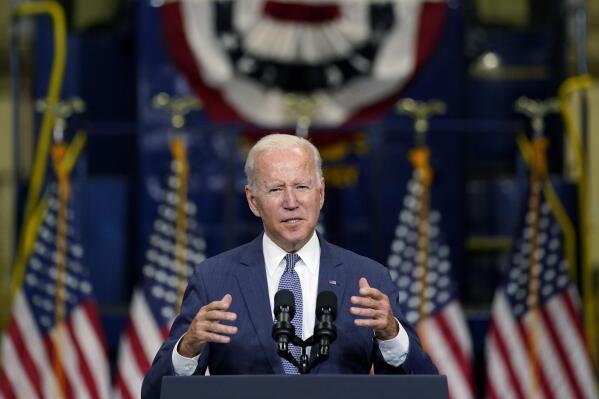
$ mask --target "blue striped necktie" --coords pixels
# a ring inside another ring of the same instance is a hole
[[[291,291],[294,295],[296,312],[292,322],[295,328],[295,334],[301,338],[303,330],[303,307],[301,283],[298,275],[294,268],[297,262],[300,258],[297,253],[289,253],[285,255],[286,264],[286,268],[279,282],[278,290],[287,289]],[[298,374],[298,369],[286,360],[282,359],[283,369],[286,374]],[[289,350],[294,357],[299,360],[301,353],[301,347],[289,344]]]

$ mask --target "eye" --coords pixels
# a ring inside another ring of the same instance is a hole
[[[268,190],[269,193],[276,193],[282,191],[282,188],[280,187],[273,187]]]
[[[302,184],[295,187],[299,188],[298,189],[303,191],[311,189],[309,185]]]

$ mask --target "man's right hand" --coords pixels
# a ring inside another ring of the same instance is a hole
[[[220,321],[234,321],[238,317],[235,313],[227,311],[232,301],[232,296],[227,294],[219,301],[214,301],[202,307],[195,316],[188,328],[186,333],[181,340],[177,349],[178,353],[183,356],[189,358],[197,356],[208,342],[221,343],[230,343],[230,335],[237,334],[237,327],[220,324]]]

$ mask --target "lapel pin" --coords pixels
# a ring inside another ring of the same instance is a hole
[[[335,285],[335,286],[337,285],[337,281],[335,280],[329,280],[329,284],[331,285]]]

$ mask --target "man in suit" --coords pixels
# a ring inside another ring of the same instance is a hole
[[[292,135],[272,134],[261,139],[250,150],[245,167],[247,182],[245,193],[251,211],[263,221],[264,233],[251,242],[206,260],[197,267],[189,281],[180,313],[172,326],[169,337],[159,351],[143,382],[142,398],[158,398],[162,376],[203,374],[208,367],[211,374],[280,374],[298,372],[276,354],[276,344],[272,338],[274,295],[279,289],[294,287],[297,313],[293,321],[298,335],[305,339],[311,336],[314,328],[317,293],[326,290],[334,291],[339,303],[336,322],[338,336],[331,346],[329,359],[314,368],[311,373],[368,373],[373,366],[376,373],[410,374],[415,373],[436,374],[437,370],[421,346],[416,334],[399,310],[397,289],[385,267],[371,260],[329,243],[316,233],[315,229],[324,200],[324,182],[319,151],[307,140]]]

